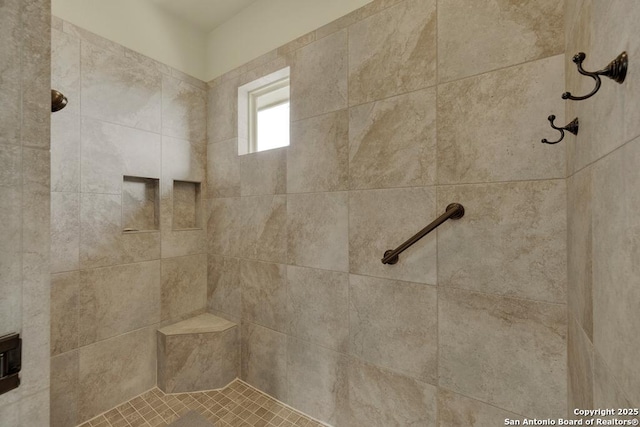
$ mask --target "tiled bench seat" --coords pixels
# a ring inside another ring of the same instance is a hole
[[[190,392],[223,388],[232,381],[239,376],[240,358],[239,347],[239,329],[236,324],[211,314],[203,314],[159,329],[157,334],[158,342],[158,387],[166,393]]]

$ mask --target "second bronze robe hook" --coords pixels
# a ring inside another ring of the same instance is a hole
[[[596,82],[595,89],[589,94],[582,96],[573,96],[570,92],[566,92],[562,95],[562,99],[566,99],[578,101],[587,99],[596,94],[600,88],[601,84],[601,80],[600,76],[605,76],[615,81],[620,84],[623,83],[626,77],[628,65],[628,57],[626,52],[622,52],[619,56],[608,64],[603,70],[592,72],[585,71],[582,67],[582,64],[587,55],[583,52],[580,52],[573,57],[573,62],[577,64],[578,72],[583,75],[593,78]]]
[[[554,121],[557,117],[554,115],[549,115],[548,119],[552,128],[560,131],[561,135],[560,139],[556,141],[551,141],[551,142],[546,139],[542,139],[541,143],[552,144],[556,144],[560,142],[564,139],[565,134],[565,130],[575,135],[579,134],[578,133],[579,127],[579,122],[578,118],[576,118],[564,127],[560,128],[554,125]]]

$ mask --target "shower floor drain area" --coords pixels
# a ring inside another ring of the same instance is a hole
[[[288,407],[269,396],[257,390],[237,378],[224,389],[212,391],[174,394],[165,394],[160,389],[155,388],[83,424],[78,427],[152,427],[167,426],[193,410],[198,413],[217,427],[323,427],[323,425]]]

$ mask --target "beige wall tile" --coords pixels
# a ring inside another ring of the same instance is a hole
[[[553,140],[559,133],[550,128],[546,117],[554,113],[558,118],[556,122],[564,127],[564,103],[560,96],[564,89],[563,66],[563,55],[553,57],[438,86],[438,184],[446,184],[537,179],[565,178],[565,150],[561,147],[540,143],[541,138]]]
[[[160,258],[160,232],[123,233],[121,215],[121,196],[117,195],[93,194],[81,194],[80,209],[80,225],[81,229],[80,246],[80,268],[94,268],[112,265],[138,262]]]
[[[51,155],[51,186],[52,191],[65,192],[78,192],[80,189],[80,149],[81,145],[80,130],[80,116],[62,110],[56,114],[52,115],[51,124],[51,142],[52,146]]]
[[[505,425],[506,419],[523,421],[523,417],[477,400],[472,399],[452,392],[442,388],[438,388],[438,409],[439,427],[473,427],[496,426]]]
[[[212,199],[209,204],[208,232],[209,252],[213,254],[219,255],[239,257],[245,257],[248,252],[248,240],[251,234],[251,230],[249,225],[251,212],[243,208],[247,205],[246,199],[242,198],[222,198],[220,199]]]
[[[241,193],[240,159],[238,153],[237,138],[236,138],[213,144],[209,144],[207,148],[207,185],[209,190],[208,197],[239,197]]]
[[[68,103],[64,110],[65,113],[80,114],[80,39],[72,35],[64,33],[59,30],[52,30],[51,35],[51,59],[52,63],[51,80],[51,87],[56,90],[60,91],[67,98]],[[57,119],[56,115],[52,117],[52,121]]]
[[[287,193],[296,193],[324,191],[337,191],[346,190],[348,186],[348,172],[349,166],[348,153],[349,119],[347,109],[291,123],[291,145],[287,149]]]
[[[192,85],[174,77],[162,75],[162,133],[165,135],[205,144],[208,136],[206,134],[207,126],[206,108],[207,104],[206,91]]]
[[[291,73],[291,120],[295,121],[346,108],[347,104],[347,79],[348,69],[347,46],[347,32],[344,30],[310,44],[296,51],[293,58]]]
[[[506,1],[486,0],[470,3],[461,0],[451,1],[439,1],[438,2],[438,68],[440,81],[449,81],[472,75],[558,54],[563,51],[564,27],[563,3],[552,0],[522,3]]]
[[[138,330],[84,347],[79,350],[79,386],[78,390],[79,400],[78,408],[80,420],[87,420],[153,387],[156,379],[156,332],[154,326]]]
[[[286,269],[284,265],[245,260],[240,260],[240,276],[242,307],[242,320],[253,323],[281,332],[286,332],[287,317],[286,304],[287,290]]]
[[[568,361],[568,412],[567,416],[573,418],[573,411],[577,408],[584,409],[595,408],[593,396],[593,371],[594,367],[593,357],[593,346],[589,339],[573,315],[570,315],[568,321],[568,339],[567,343]]]
[[[79,352],[77,350],[56,356],[51,359],[51,371],[52,375],[51,380],[50,400],[51,404],[51,427],[74,427],[82,421],[79,417],[78,409],[79,393]]]
[[[371,363],[397,371],[423,382],[437,385],[438,348],[437,305],[437,291],[435,287],[412,283],[386,280],[362,276],[351,275],[349,279],[350,285],[349,289],[350,303],[349,319],[350,323],[350,342],[349,353]]]
[[[339,271],[348,271],[348,195],[344,191],[334,193],[323,193],[292,195],[288,195],[287,206],[288,260],[290,264]]]
[[[86,116],[140,129],[159,133],[161,129],[162,95],[162,80],[160,72],[151,67],[145,66],[137,61],[126,58],[123,54],[114,53],[87,43],[82,43],[81,54],[82,79],[81,86],[81,93],[82,113]]]
[[[0,57],[5,58],[0,66],[0,74],[2,78],[0,82],[0,90],[3,94],[3,102],[7,105],[0,110],[0,143],[19,145],[21,127],[17,124],[21,123],[21,88],[20,84],[21,64],[19,59],[22,46],[22,26],[20,12],[20,2],[16,0],[10,0],[0,4],[0,32],[3,42],[0,51]]]
[[[236,378],[240,372],[240,352],[239,327],[235,327],[219,332],[198,334],[194,333],[166,336],[159,332],[158,339],[158,387],[166,393],[174,393],[209,390],[223,388]]]
[[[625,394],[620,385],[620,384],[602,358],[596,351],[593,356],[594,381],[593,398],[594,408],[634,408],[636,406]],[[615,417],[619,419],[624,417]]]
[[[351,189],[381,188],[430,185],[435,184],[436,172],[436,97],[436,89],[432,88],[351,108],[349,120],[349,183]]]
[[[349,251],[350,271],[353,273],[436,285],[436,238],[433,234],[422,239],[401,255],[396,265],[382,265],[381,260],[385,251],[395,248],[426,226],[436,218],[436,193],[434,188],[412,188],[363,191],[350,192],[349,209]]]
[[[242,315],[242,309],[240,273],[240,259],[224,257],[210,254],[208,257],[208,273],[207,277],[208,283],[208,310],[216,312],[221,312],[235,319],[240,319]]]
[[[250,215],[249,228],[248,250],[243,256],[269,262],[285,263],[287,258],[287,200],[286,196],[259,196],[244,199],[246,203],[246,209]]]
[[[289,393],[288,404],[304,413],[333,425],[346,425],[348,406],[348,359],[346,355],[300,340],[289,338],[287,342],[287,381]]]
[[[288,266],[287,271],[288,295],[287,306],[288,316],[288,333],[293,336],[343,353],[347,353],[349,333],[349,314],[348,310],[349,292],[348,274],[345,273]]]
[[[349,29],[349,105],[355,105],[435,85],[436,79],[436,0],[408,0],[352,25]]]
[[[496,184],[438,187],[438,212],[444,212],[449,203],[461,203],[465,208],[465,216],[457,221],[449,221],[438,229],[438,285],[460,288],[481,292],[564,304],[566,300],[566,190],[564,180],[554,180]]]
[[[82,121],[81,172],[81,192],[120,194],[124,175],[159,179],[161,175],[161,137],[156,134],[92,119],[84,117]]]
[[[80,271],[79,302],[79,344],[83,346],[160,322],[160,261],[150,261],[141,263],[86,270]]]
[[[242,356],[241,369],[242,379],[259,389],[282,401],[287,401],[288,397],[287,390],[287,336],[278,332],[250,323],[242,323]]]
[[[442,288],[439,292],[439,385],[453,391],[528,417],[563,417],[567,413],[566,402],[566,308],[562,305],[550,304]]]
[[[51,238],[50,225],[50,206],[51,202],[50,181],[50,151],[46,149],[39,149],[23,148],[23,183],[22,190],[23,194],[22,205],[22,250],[37,256],[46,256],[45,262],[49,264],[49,250]]]
[[[640,210],[640,200],[637,189],[640,183],[637,171],[640,163],[640,139],[636,139],[594,165],[592,182],[593,212],[593,313],[594,325],[593,340],[595,348],[632,402],[640,402],[640,370],[634,356],[640,352],[640,337],[636,332],[640,326],[636,302],[640,297],[640,289],[637,285],[640,272],[637,260],[640,259],[640,221],[633,215],[628,214]]]
[[[51,355],[57,355],[77,348],[79,344],[79,304],[80,272],[75,271],[71,272],[51,275]]]
[[[287,192],[287,153],[288,147],[239,156],[240,172],[241,196],[265,195],[276,194],[282,194]]]
[[[225,141],[233,138],[237,138],[238,134],[238,114],[237,110],[238,106],[238,79],[231,79],[209,89],[208,93],[207,134],[209,144]]]
[[[79,199],[79,194],[75,193],[51,193],[51,272],[58,272],[76,270],[79,268],[80,210]]]
[[[567,243],[568,287],[568,307],[589,339],[593,339],[593,307],[592,274],[592,216],[591,212],[592,196],[592,168],[589,167],[568,178],[567,183],[567,232],[568,236]]]
[[[162,259],[161,276],[161,316],[162,320],[176,319],[180,317],[205,308],[207,295],[207,254],[200,254],[182,257]]]
[[[355,358],[349,358],[349,426],[354,427],[361,426],[398,427],[412,425],[431,426],[436,424],[437,400],[437,395],[435,387],[395,373],[362,362]]]

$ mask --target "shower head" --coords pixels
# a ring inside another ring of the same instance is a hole
[[[52,112],[56,112],[61,110],[67,105],[68,101],[66,97],[61,93],[59,91],[51,89],[51,97],[52,101],[51,110]]]

